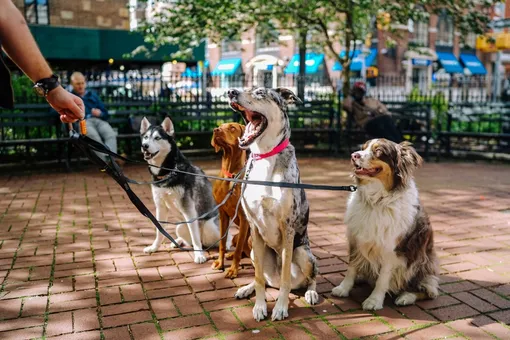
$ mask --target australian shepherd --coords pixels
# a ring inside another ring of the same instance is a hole
[[[419,299],[434,298],[438,296],[438,265],[433,242],[433,232],[427,215],[419,200],[419,196],[413,176],[415,169],[421,165],[422,159],[407,141],[399,144],[383,139],[373,139],[364,144],[361,151],[353,152],[351,159],[358,188],[349,198],[345,219],[348,228],[349,252],[349,266],[345,277],[341,284],[333,289],[332,294],[341,297],[347,297],[357,278],[368,281],[375,288],[361,306],[366,310],[377,310],[382,308],[386,293],[396,294],[396,305],[409,305]]]

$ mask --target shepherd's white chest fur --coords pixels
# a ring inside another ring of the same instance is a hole
[[[281,246],[281,236],[279,226],[274,224],[289,216],[292,200],[292,195],[284,195],[285,190],[292,190],[280,188],[256,185],[247,185],[244,191],[242,203],[243,207],[252,227],[256,227],[266,244],[277,251],[279,251]],[[282,175],[274,172],[275,159],[273,158],[252,161],[253,166],[249,174],[248,180],[261,181],[273,181],[277,182],[282,181]]]
[[[379,182],[374,182],[367,185],[359,186],[357,191],[350,195],[346,211],[345,220],[348,227],[348,233],[350,240],[356,242],[356,248],[366,260],[370,262],[373,271],[377,272],[383,260],[405,265],[405,259],[398,259],[394,250],[397,245],[398,240],[402,238],[412,226],[419,205],[418,192],[413,180],[404,191],[396,193],[387,193]]]

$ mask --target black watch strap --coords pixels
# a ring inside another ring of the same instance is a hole
[[[58,80],[59,79],[57,75],[52,75],[51,77],[38,80],[34,85],[34,89],[38,94],[42,96],[46,96],[50,91],[60,86],[60,84]]]

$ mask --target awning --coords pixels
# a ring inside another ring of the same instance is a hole
[[[132,57],[126,58],[125,55],[142,46],[151,51],[153,47],[149,44],[144,43],[144,38],[142,34],[126,30],[110,29],[96,29],[69,27],[63,27],[39,25],[30,25],[30,29],[38,45],[46,59],[53,60],[55,65],[59,65],[64,61],[77,61],[81,62],[88,61],[107,61],[112,58],[118,64],[135,62],[152,63],[162,64],[169,59],[171,55],[179,50],[178,45],[167,45],[160,48],[149,56],[144,53],[137,54]],[[200,45],[193,49],[193,56],[186,60],[190,61],[195,60],[204,60],[205,52],[205,43],[201,43]]]
[[[240,66],[242,61],[241,58],[233,58],[229,59],[223,59],[219,61],[215,68],[211,73],[212,76],[225,75],[230,76],[228,75],[233,75],[236,73]]]
[[[324,54],[307,53],[305,63],[305,74],[313,74],[317,73],[323,64],[324,58]],[[284,71],[285,74],[299,74],[299,54],[295,54],[288,64]]]
[[[463,73],[463,68],[458,60],[453,53],[449,52],[436,52],[437,54],[438,60],[441,64],[444,69],[447,73]]]
[[[485,75],[488,73],[487,72],[484,66],[480,60],[478,59],[476,55],[472,54],[460,54],[460,59],[463,65],[467,68],[468,68],[472,75]]]
[[[197,66],[192,69],[192,68],[188,67],[187,66],[185,70],[182,74],[182,77],[197,78],[202,77],[202,73],[203,71],[201,67],[197,64]],[[209,64],[209,61],[207,60],[205,61],[204,62],[204,68],[208,68]]]
[[[362,60],[360,56],[361,52],[360,50],[351,51],[353,58],[351,62],[350,71],[361,71],[362,67]],[[377,54],[377,48],[373,48],[369,50],[369,54],[365,56],[365,68],[372,66],[376,60]],[[334,65],[332,71],[342,71],[342,65],[337,61]],[[340,52],[340,57],[345,57],[345,51]]]

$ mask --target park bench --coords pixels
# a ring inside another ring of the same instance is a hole
[[[334,106],[334,101],[330,100],[314,100],[305,103],[299,106],[289,106],[289,122],[291,127],[292,137],[292,142],[297,150],[304,150],[311,151],[315,149],[323,151],[327,145],[327,151],[337,153],[339,144],[339,123],[337,112]]]
[[[432,141],[431,124],[432,108],[431,104],[427,103],[399,102],[389,102],[383,102],[392,114],[392,118],[402,134],[404,139],[413,143],[414,147],[428,160],[430,151],[430,145]],[[374,137],[368,136],[364,130],[357,126],[353,116],[348,113],[343,133],[349,155],[356,148],[367,140]]]
[[[57,159],[59,163],[62,161],[62,153],[64,145],[67,140],[67,135],[62,135],[61,123],[58,115],[50,111],[48,104],[27,104],[23,105],[17,105],[14,110],[4,110],[0,111],[0,164],[19,163],[29,163]]]
[[[447,114],[445,126],[438,132],[439,144],[439,150],[448,156],[452,156],[458,154],[496,158],[502,155],[510,153],[510,103],[496,103],[485,102],[481,103],[456,103],[450,104]]]

